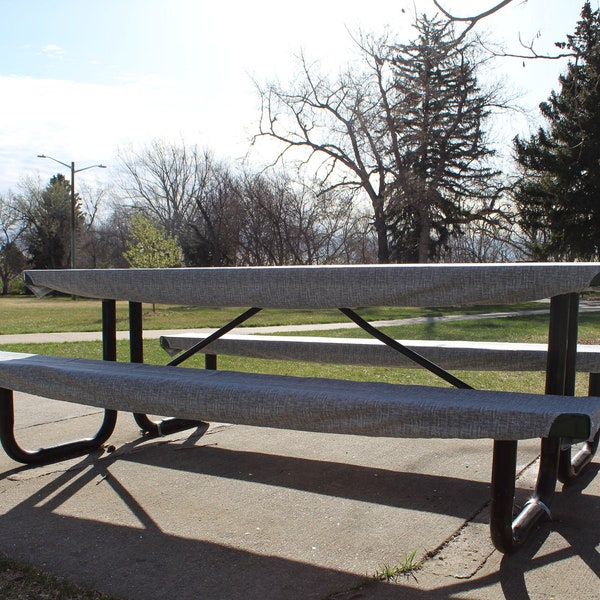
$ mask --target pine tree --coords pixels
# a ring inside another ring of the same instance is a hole
[[[540,105],[541,113],[548,123],[548,128],[541,128],[527,140],[515,139],[516,158],[523,174],[515,191],[515,199],[520,215],[520,225],[529,240],[529,250],[533,258],[542,260],[579,259],[597,259],[600,255],[600,10],[592,11],[590,3],[585,2],[574,34],[567,36],[567,41],[556,45],[572,52],[573,58],[568,64],[566,73],[559,78],[560,92],[552,91],[548,100]]]
[[[31,266],[38,269],[55,268],[69,268],[70,262],[71,208],[70,184],[61,173],[51,178],[45,189],[38,194],[32,194],[20,199],[20,210],[26,229],[23,237],[26,250],[29,255]],[[79,231],[83,221],[78,194],[75,200],[75,232]]]
[[[450,236],[460,234],[461,225],[470,219],[475,200],[493,196],[492,180],[496,174],[486,161],[494,154],[483,135],[483,125],[490,114],[493,94],[484,92],[477,83],[478,60],[475,47],[468,41],[457,41],[451,23],[423,17],[416,22],[417,38],[408,44],[395,46],[392,62],[393,82],[398,103],[395,113],[394,126],[403,155],[401,161],[403,174],[394,187],[389,209],[390,221],[390,237],[393,259],[400,262],[413,261],[425,262],[435,258]]]

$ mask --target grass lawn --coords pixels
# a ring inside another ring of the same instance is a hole
[[[99,331],[101,327],[101,305],[98,300],[82,299],[72,300],[68,297],[52,297],[39,299],[29,296],[0,297],[0,334],[61,332],[68,331]],[[163,305],[157,305],[155,313],[151,305],[144,304],[144,328],[149,329],[167,329],[217,327],[226,323],[240,314],[243,310],[236,308],[209,308]],[[266,309],[253,317],[246,325],[286,325],[341,322],[345,319],[337,310],[316,311],[312,310],[284,310]],[[395,307],[386,307],[361,309],[361,315],[368,320],[381,320],[420,316],[439,316],[445,314],[475,314],[505,310],[507,307],[489,306],[475,306],[464,308],[430,309]],[[117,302],[117,326],[119,330],[128,330],[128,302]],[[523,303],[513,308],[538,309],[543,308],[539,303]]]

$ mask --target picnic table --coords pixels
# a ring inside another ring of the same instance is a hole
[[[539,518],[547,513],[559,472],[565,480],[577,476],[596,451],[600,418],[600,375],[591,374],[591,397],[583,399],[569,398],[574,395],[577,349],[578,301],[580,293],[600,283],[600,263],[516,263],[495,264],[375,265],[153,269],[114,269],[25,271],[25,283],[40,296],[52,291],[102,300],[103,322],[103,351],[105,361],[116,361],[116,300],[129,301],[131,363],[143,362],[142,302],[221,307],[241,307],[240,315],[168,363],[174,367],[251,318],[263,308],[298,309],[337,309],[374,337],[459,389],[361,383],[314,379],[309,384],[290,377],[220,372],[214,376],[170,371],[147,364],[134,371],[123,364],[97,367],[84,361],[62,365],[55,357],[8,359],[0,364],[0,386],[7,389],[41,390],[61,399],[106,404],[105,421],[95,438],[77,442],[70,449],[90,448],[111,434],[116,409],[133,411],[141,426],[147,430],[157,426],[145,414],[170,414],[157,410],[169,408],[176,419],[159,423],[158,428],[190,426],[190,419],[213,415],[245,424],[348,433],[405,437],[465,437],[494,439],[491,533],[496,546],[505,552],[518,546]],[[369,324],[355,310],[362,307],[385,306],[434,307],[516,303],[550,298],[550,306],[545,396],[471,390],[467,383]],[[534,437],[542,438],[540,475],[532,502],[513,520],[517,440]],[[182,399],[161,402],[157,381],[175,385],[189,378],[189,391],[182,383]],[[2,443],[16,456],[28,460],[10,435],[6,411],[0,414]],[[233,390],[245,398],[252,395],[260,409],[245,402],[242,409],[228,405]],[[102,396],[101,389],[118,379],[126,391],[117,403],[118,389],[112,387]],[[584,441],[583,449],[572,459],[568,441]],[[196,390],[205,386],[208,399],[203,399],[195,412]],[[48,374],[60,371],[55,390],[49,391]],[[131,399],[146,380],[150,381],[139,400]],[[41,460],[61,455],[58,448],[45,455],[42,448]],[[33,367],[40,369],[40,381],[33,385]],[[347,397],[356,403],[349,415]],[[86,389],[82,377],[90,378],[90,389]],[[311,409],[305,414],[306,401]]]

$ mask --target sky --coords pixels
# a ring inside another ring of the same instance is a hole
[[[87,169],[77,177],[92,186],[108,183],[118,170],[118,152],[132,146],[137,149],[156,138],[210,149],[221,159],[238,159],[246,154],[252,134],[256,132],[260,104],[255,84],[276,80],[284,84],[294,80],[296,64],[295,57],[301,52],[333,74],[350,60],[353,52],[352,32],[382,33],[386,27],[400,39],[409,41],[414,12],[435,14],[432,0],[305,0],[298,2],[259,0],[0,0],[0,195],[17,191],[24,176],[38,176],[44,181],[65,169],[51,160],[36,158],[41,153],[68,164],[74,161],[77,169],[98,164],[107,165],[108,169]],[[553,50],[553,43],[574,30],[584,0],[513,0],[512,4],[486,20],[477,30],[508,49],[519,51],[519,37],[528,41],[539,35],[535,47],[541,52]],[[514,115],[503,120],[504,134],[508,139],[537,125],[536,108],[557,86],[558,75],[565,69],[566,61],[524,61],[504,59],[493,72],[529,112],[529,118]],[[496,4],[496,0],[444,0],[442,4],[463,17]],[[592,8],[597,8],[599,0],[592,0]]]

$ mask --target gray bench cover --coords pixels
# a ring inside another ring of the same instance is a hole
[[[355,365],[406,368],[417,368],[416,364],[378,340],[345,338],[245,335],[227,334],[201,350],[202,353],[209,353],[267,359]],[[547,344],[491,342],[398,340],[402,344],[445,369],[488,371],[542,371],[546,370]],[[189,348],[208,335],[190,333],[161,336],[160,346],[172,355]],[[580,372],[600,372],[600,345],[579,345],[576,368]]]
[[[529,394],[402,385],[216,371],[54,357],[20,353],[0,352],[0,387],[65,401],[118,410],[231,423],[320,432],[389,437],[524,439],[546,437],[555,419],[564,413],[584,414],[590,419],[590,438],[597,431],[600,420],[600,397],[577,398]]]
[[[85,297],[152,303],[172,303],[184,305],[274,308],[326,308],[380,306],[412,306],[427,307],[476,304],[512,303],[540,299],[572,292],[580,292],[600,282],[600,263],[513,263],[506,264],[355,265],[339,266],[257,267],[158,269],[43,270],[25,272],[25,283],[39,295],[53,290]]]

